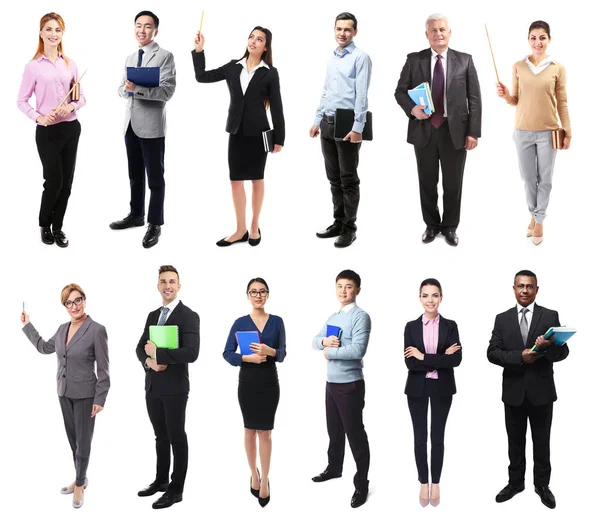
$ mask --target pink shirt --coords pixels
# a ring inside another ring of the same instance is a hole
[[[436,354],[438,345],[439,335],[439,321],[440,317],[439,313],[434,320],[427,319],[425,315],[422,316],[423,328],[423,339],[426,354]],[[438,379],[437,369],[426,373],[426,378],[434,379]]]
[[[24,114],[34,121],[39,117],[49,113],[58,106],[70,89],[72,80],[80,79],[75,62],[70,59],[68,67],[60,53],[55,63],[42,54],[28,63],[25,68],[18,96],[17,105]],[[57,117],[55,123],[67,121],[73,121],[77,119],[76,111],[87,103],[80,84],[80,100],[76,102],[71,102],[69,97],[64,104],[71,103],[76,109],[65,117]],[[33,93],[36,99],[36,107],[35,109],[28,103]]]

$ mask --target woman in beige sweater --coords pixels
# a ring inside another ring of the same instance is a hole
[[[535,21],[530,25],[529,34],[530,55],[514,64],[512,87],[511,91],[502,83],[497,83],[497,94],[506,100],[508,104],[517,106],[514,138],[516,145],[520,171],[525,185],[526,198],[531,216],[531,220],[526,233],[535,245],[539,245],[543,239],[543,224],[550,195],[556,150],[552,146],[552,131],[562,127],[566,133],[560,148],[569,149],[571,139],[571,129],[567,105],[566,82],[566,74],[564,66],[558,63],[547,54],[547,49],[551,40],[549,24],[542,21]]]

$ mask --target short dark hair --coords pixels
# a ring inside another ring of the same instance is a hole
[[[139,12],[135,17],[134,22],[137,22],[138,18],[142,16],[148,16],[152,18],[157,29],[159,26],[159,18],[153,12],[146,10]]]
[[[536,274],[529,270],[521,270],[515,274],[514,281],[515,284],[518,276],[522,276],[531,277],[535,279],[537,286],[537,278]]]
[[[441,284],[440,283],[437,279],[433,278],[427,278],[421,282],[419,293],[421,293],[423,287],[428,285],[435,286],[439,289],[440,296],[443,296]]]
[[[341,279],[347,279],[353,281],[359,289],[361,286],[361,279],[360,277],[355,271],[347,269],[342,271],[338,274],[336,278],[336,282],[340,280]]]
[[[159,272],[159,276],[160,278],[160,274],[167,272],[173,272],[177,274],[177,278],[179,282],[179,274],[177,270],[174,266],[170,265],[162,265],[161,267],[160,265],[158,272]]]
[[[246,292],[248,293],[252,284],[256,282],[263,284],[266,288],[267,292],[270,292],[269,287],[267,283],[263,278],[257,277],[250,280],[247,285],[247,288]]]
[[[340,20],[349,20],[353,21],[354,30],[358,29],[357,28],[357,21],[356,17],[352,14],[348,12],[342,12],[337,16],[335,20],[336,22]]]
[[[540,29],[544,30],[547,34],[549,39],[550,37],[551,39],[550,28],[549,24],[543,21],[539,20],[532,22],[529,28],[528,35],[530,34],[532,30],[536,29]]]

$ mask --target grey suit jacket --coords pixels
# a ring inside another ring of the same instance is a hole
[[[40,353],[45,354],[56,353],[58,359],[57,380],[57,391],[59,396],[65,396],[73,399],[94,398],[93,403],[103,407],[110,387],[107,335],[105,327],[95,322],[88,316],[67,345],[66,340],[70,323],[66,323],[60,326],[54,336],[47,341],[43,340],[33,325],[29,323],[23,327],[23,332]]]
[[[127,67],[136,67],[138,60],[138,51],[126,58],[125,71],[119,89],[119,95],[127,100],[127,106],[124,129],[125,134],[130,123],[135,134],[141,138],[157,138],[165,136],[166,126],[166,103],[173,96],[176,85],[176,74],[174,58],[170,52],[160,48],[155,41],[147,51],[150,55],[144,58],[144,67],[160,67],[160,78],[158,87],[149,87],[137,86],[133,96],[129,96],[125,88]]]

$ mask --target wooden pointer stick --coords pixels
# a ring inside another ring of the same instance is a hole
[[[488,31],[487,26],[488,25],[484,24],[489,45],[494,67],[497,80],[498,83],[501,83],[499,77],[493,52],[489,35]]]
[[[77,82],[75,82],[69,91],[54,111],[55,111],[61,107],[69,96],[70,96],[73,91],[80,83],[82,79],[85,75],[87,71],[87,69],[86,69]],[[48,127],[48,123],[43,126]]]
[[[204,16],[204,9],[202,12],[201,22],[200,23],[199,34],[201,34],[203,22]]]

